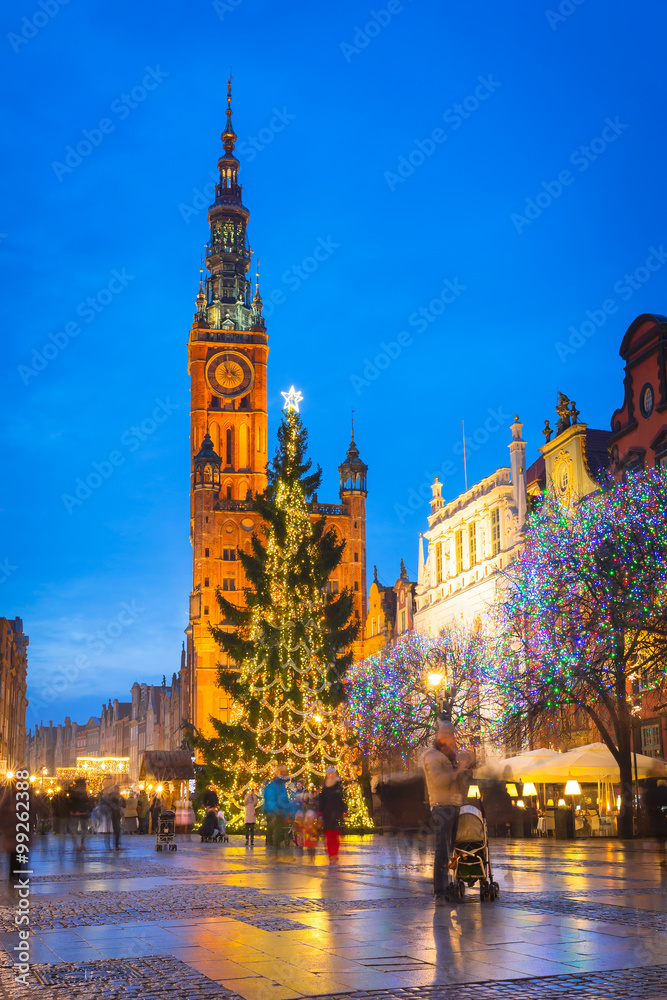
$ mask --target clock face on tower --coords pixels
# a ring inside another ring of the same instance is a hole
[[[248,358],[243,354],[236,352],[226,351],[216,354],[210,358],[206,366],[206,380],[212,392],[217,396],[228,399],[240,397],[248,393],[254,384],[254,367]]]

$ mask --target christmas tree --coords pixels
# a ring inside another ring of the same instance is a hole
[[[353,617],[353,600],[351,592],[328,593],[328,579],[341,560],[345,543],[339,540],[334,528],[327,529],[324,516],[313,521],[309,504],[323,477],[320,468],[311,473],[312,461],[306,457],[307,433],[292,402],[278,430],[278,449],[268,469],[268,488],[253,503],[263,522],[263,539],[253,533],[250,553],[237,550],[248,582],[244,608],[233,605],[218,591],[217,598],[223,622],[210,630],[230,663],[218,669],[218,684],[234,701],[229,723],[211,719],[217,735],[210,739],[195,735],[195,743],[206,764],[203,775],[222,790],[233,822],[242,818],[244,796],[252,786],[256,789],[273,776],[276,763],[285,765],[293,780],[301,780],[307,788],[320,787],[328,765],[336,766],[346,787],[350,826],[371,826],[347,745],[341,706],[345,696],[342,680],[353,659],[351,646],[359,628]]]

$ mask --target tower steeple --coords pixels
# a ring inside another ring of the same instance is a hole
[[[226,127],[221,136],[226,154],[230,155],[234,150],[237,137],[232,125],[232,110],[231,103],[232,99],[231,90],[231,82],[232,78],[230,72],[230,77],[228,80],[226,119]]]
[[[351,491],[361,494],[365,497],[367,493],[367,486],[366,477],[368,468],[359,457],[359,452],[354,439],[354,429],[352,425],[352,439],[347,451],[345,461],[339,466],[340,486],[340,496]]]
[[[208,212],[210,235],[206,250],[206,266],[210,274],[204,281],[206,300],[203,321],[209,328],[242,331],[264,328],[261,313],[252,302],[251,282],[248,276],[251,258],[247,237],[249,211],[242,203],[242,186],[237,179],[240,165],[234,153],[237,136],[232,123],[232,93],[230,76],[227,89],[226,124],[221,136],[223,152],[218,161],[219,182],[215,185],[215,200]]]

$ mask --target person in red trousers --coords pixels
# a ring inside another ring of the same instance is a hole
[[[331,864],[338,863],[341,830],[343,819],[347,812],[341,780],[336,770],[332,765],[326,768],[325,780],[320,793],[319,802],[319,810],[325,835],[328,857]]]

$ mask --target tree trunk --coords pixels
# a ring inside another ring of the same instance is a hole
[[[619,837],[627,839],[634,836],[633,821],[634,812],[633,799],[633,758],[631,746],[631,734],[629,725],[624,725],[622,732],[618,732],[619,750],[620,758],[619,762],[621,793],[621,799],[620,812],[618,820],[618,831]]]

